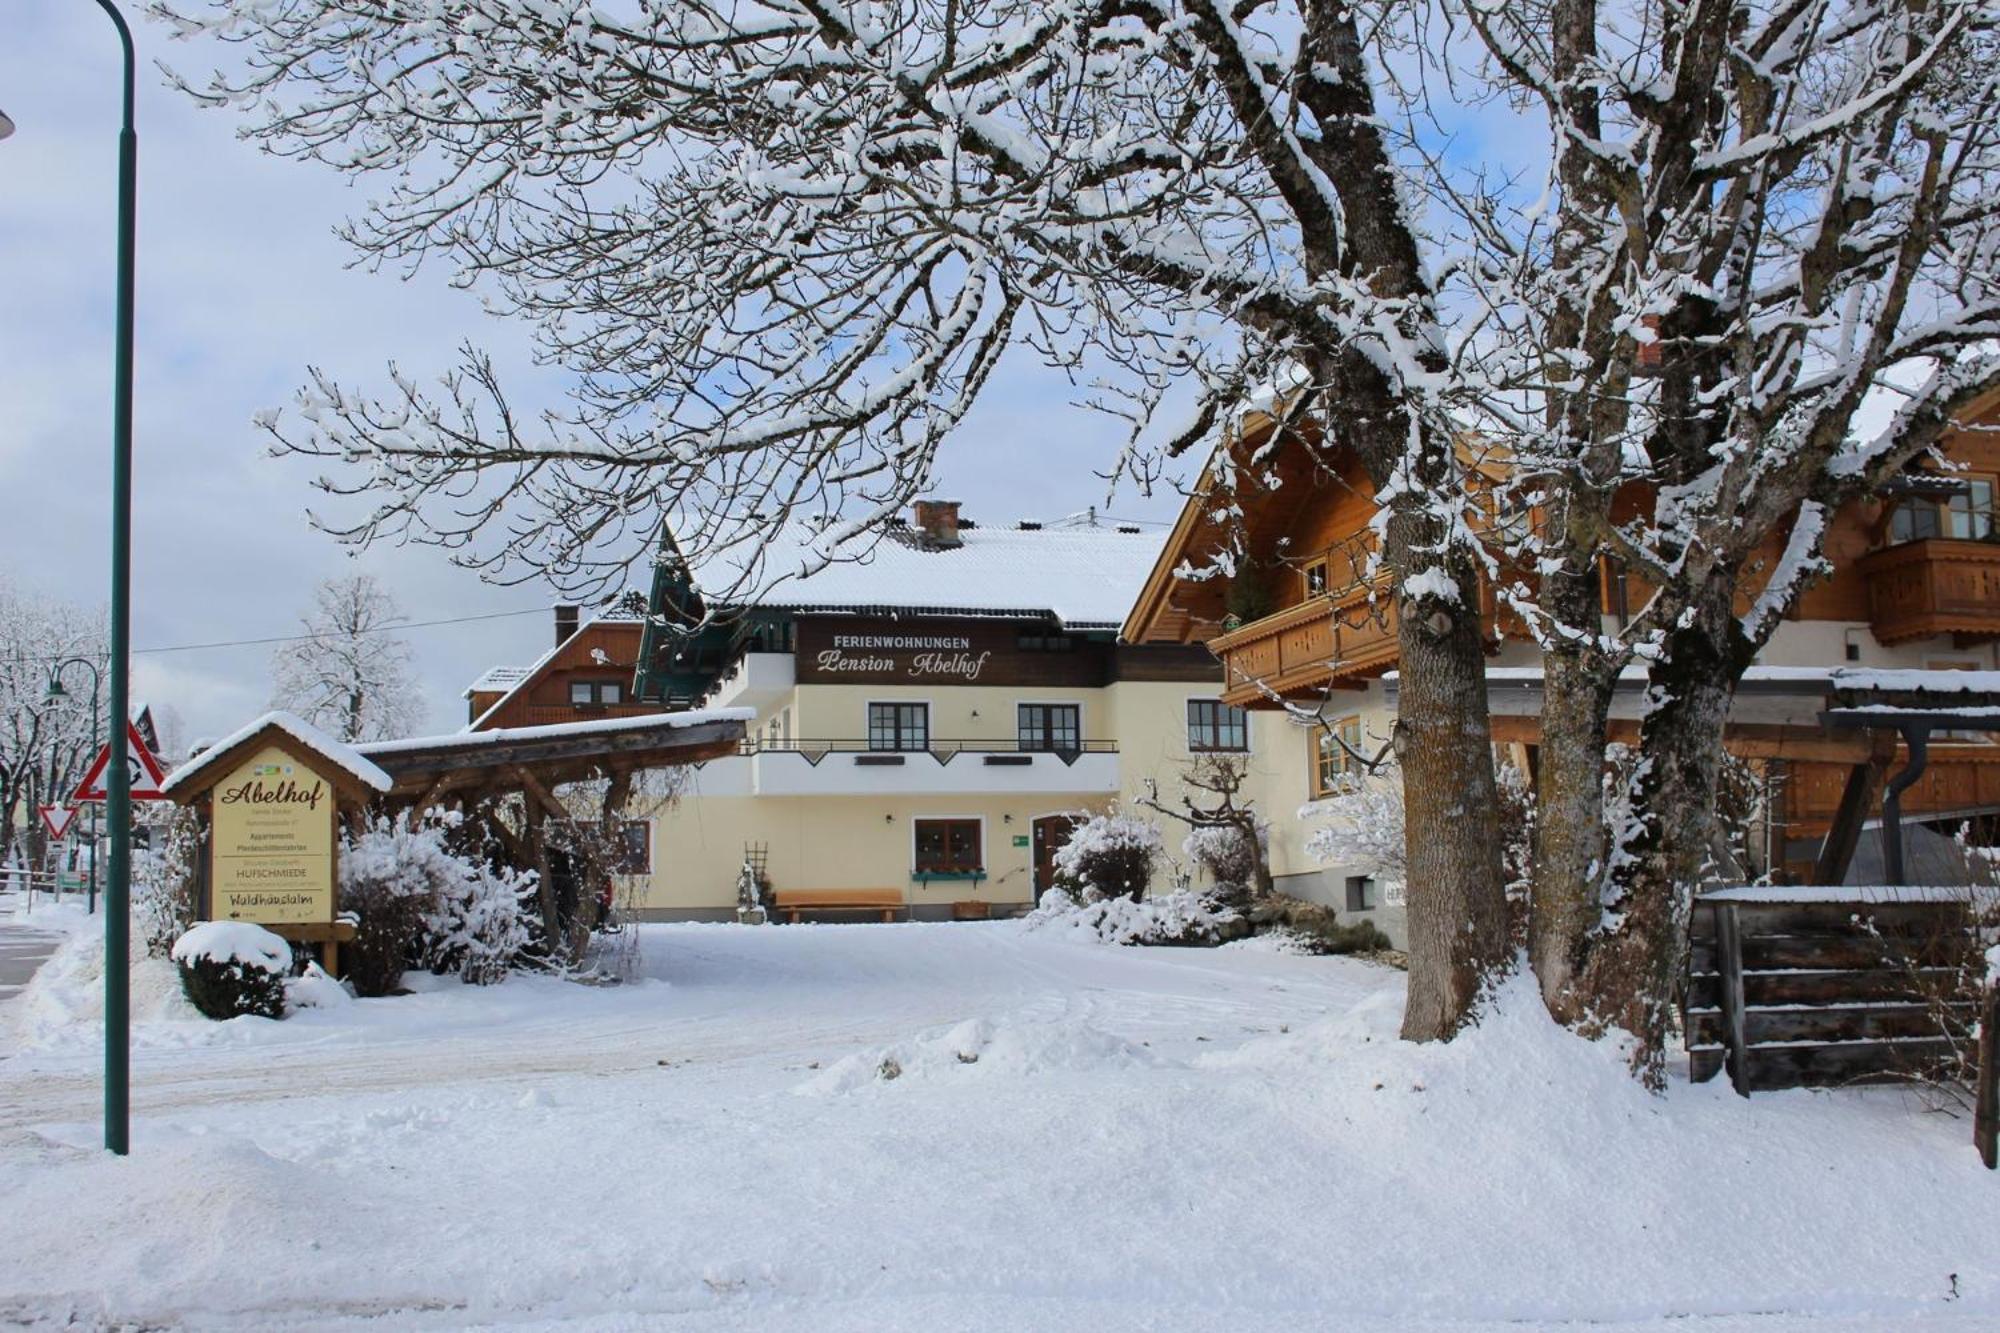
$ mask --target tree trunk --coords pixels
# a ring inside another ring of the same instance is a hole
[[[1585,1016],[1578,984],[1592,932],[1599,923],[1605,847],[1603,781],[1608,712],[1619,664],[1593,649],[1558,640],[1560,646],[1544,654],[1544,691],[1536,780],[1536,814],[1528,931],[1528,954],[1546,1006],[1556,1021],[1573,1025]],[[1547,575],[1543,601],[1560,628],[1595,631],[1600,612],[1594,570]]]
[[[1712,572],[1649,672],[1649,709],[1642,721],[1639,760],[1633,780],[1631,825],[1624,831],[1610,895],[1613,923],[1593,951],[1583,982],[1591,1013],[1600,1021],[1616,1024],[1634,1035],[1633,1068],[1651,1088],[1663,1086],[1666,1041],[1685,964],[1693,895],[1707,868],[1716,830],[1715,803],[1723,752],[1723,731],[1745,647],[1733,610],[1736,569],[1729,567]]]
[[[1508,936],[1476,572],[1466,553],[1423,539],[1427,515],[1398,513],[1389,521],[1385,553],[1398,578],[1441,564],[1457,588],[1456,602],[1430,594],[1401,596],[1398,719],[1394,743],[1404,782],[1409,991],[1401,1036],[1414,1041],[1447,1040],[1459,1030],[1486,981],[1507,959]]]

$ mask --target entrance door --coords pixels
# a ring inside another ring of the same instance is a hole
[[[1033,891],[1036,904],[1055,881],[1054,855],[1059,849],[1066,844],[1075,828],[1083,821],[1079,816],[1062,814],[1041,817],[1034,820],[1032,826],[1033,862]]]

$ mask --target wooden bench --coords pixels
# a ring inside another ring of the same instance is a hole
[[[903,895],[895,889],[834,889],[830,890],[777,890],[774,895],[775,910],[785,915],[787,923],[798,924],[801,912],[879,912],[882,922],[895,921],[896,914],[908,910]]]

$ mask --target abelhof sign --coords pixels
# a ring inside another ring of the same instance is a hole
[[[334,915],[334,868],[335,794],[326,779],[285,750],[267,745],[216,783],[211,796],[211,917],[269,924],[327,922]]]
[[[808,616],[796,622],[796,679],[809,684],[1014,685],[1090,686],[1104,683],[1104,646],[1068,638],[1043,622],[1002,620],[971,617],[895,620]]]

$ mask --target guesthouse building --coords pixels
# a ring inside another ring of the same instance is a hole
[[[788,531],[764,554],[754,580],[739,570],[690,568],[667,543],[644,601],[618,600],[592,615],[557,610],[554,644],[530,667],[488,673],[468,692],[474,730],[694,707],[753,710],[741,752],[687,768],[671,797],[626,824],[627,865],[635,910],[652,919],[732,918],[745,865],[777,905],[820,902],[924,919],[1024,911],[1053,882],[1052,858],[1077,818],[1155,790],[1171,801],[1190,762],[1200,754],[1248,749],[1247,714],[1221,701],[1214,657],[1200,643],[1121,644],[1116,632],[1160,550],[1160,531],[1084,518],[1058,523],[978,524],[949,501],[924,501],[865,554],[820,562],[812,532]],[[720,605],[716,590],[748,587]]]

